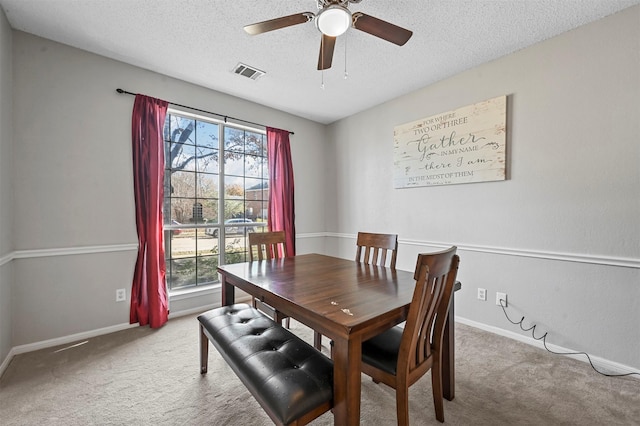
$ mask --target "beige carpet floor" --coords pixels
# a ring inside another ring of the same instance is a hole
[[[270,420],[221,358],[215,348],[210,347],[209,374],[199,375],[198,324],[195,315],[173,319],[161,329],[134,328],[69,345],[16,355],[0,380],[0,425],[272,425]],[[445,422],[454,425],[640,425],[640,380],[632,377],[608,378],[595,373],[587,363],[552,354],[532,346],[456,323],[456,398],[445,402]],[[362,425],[396,425],[394,391],[363,376],[361,420]],[[435,425],[429,373],[410,389],[410,417],[412,425]],[[312,343],[312,331],[293,320],[291,330]],[[332,413],[327,413],[314,421],[311,425],[333,425]]]

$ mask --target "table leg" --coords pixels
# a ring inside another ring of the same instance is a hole
[[[222,306],[226,306],[231,305],[235,303],[235,287],[227,282],[225,274],[221,273],[221,292]]]
[[[442,366],[443,394],[444,398],[450,401],[454,399],[455,395],[455,367],[454,362],[455,356],[455,334],[454,303],[455,295],[452,295],[449,310],[446,321],[443,339],[442,358],[443,362]]]
[[[332,351],[334,366],[334,425],[344,426],[360,424],[361,375],[361,338],[352,338],[348,340],[340,339],[334,339],[334,343]]]
[[[288,318],[287,316],[276,310],[274,310],[274,321],[278,323],[278,324],[282,324],[284,320]]]

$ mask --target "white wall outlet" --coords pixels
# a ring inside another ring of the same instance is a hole
[[[505,293],[497,292],[496,295],[496,304],[497,306],[501,306],[501,302],[500,302],[502,299],[502,306],[507,307],[507,294]]]
[[[486,301],[486,289],[482,288],[478,288],[477,297],[478,300]]]
[[[122,289],[117,289],[116,292],[116,302],[119,302],[126,301],[126,291],[123,287]]]

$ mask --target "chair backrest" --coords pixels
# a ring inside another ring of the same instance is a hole
[[[387,252],[391,251],[391,257],[389,267],[395,270],[398,244],[397,234],[384,234],[359,232],[357,238],[357,244],[356,261],[380,266],[386,266]]]
[[[433,253],[419,254],[415,273],[416,285],[412,301],[409,310],[400,346],[398,362],[398,375],[403,371],[405,375],[419,367],[423,362],[429,362],[426,368],[430,368],[433,361],[431,357],[432,353],[439,353],[443,342],[444,328],[458,270],[459,258],[456,254],[457,248],[454,246],[446,250]]]
[[[256,232],[248,234],[249,238],[249,257],[250,261],[261,260],[279,259],[287,256],[286,239],[284,231],[275,231],[260,233]]]

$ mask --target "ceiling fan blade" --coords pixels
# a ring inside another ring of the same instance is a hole
[[[315,15],[310,12],[302,12],[304,13],[295,14],[261,22],[248,25],[243,28],[249,35],[255,35],[303,23],[307,22],[314,19]]]
[[[352,14],[353,22],[353,26],[357,29],[378,37],[400,46],[404,45],[412,36],[413,32],[385,21],[379,19],[369,15],[364,14],[360,12],[357,12]]]
[[[319,57],[318,64],[318,70],[323,70],[331,68],[336,38],[329,36],[323,34],[322,37]]]

